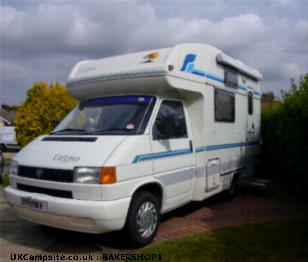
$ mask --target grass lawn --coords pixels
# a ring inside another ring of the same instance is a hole
[[[0,185],[3,187],[5,187],[9,185],[10,184],[9,179],[9,173],[5,173],[3,177],[3,183]]]
[[[8,173],[4,173],[3,178],[3,182],[1,184],[2,187],[5,187],[9,185],[10,184],[9,179],[9,173],[7,172]],[[5,158],[3,159],[6,164],[8,161],[8,164],[11,160],[11,158]]]
[[[260,261],[264,262],[269,261],[288,261],[292,262],[299,261],[308,261],[308,220],[299,221],[276,222],[235,227],[230,227],[217,229],[202,233],[196,234],[165,242],[161,244],[147,248],[141,251],[140,254],[161,254],[162,261],[198,261],[202,262],[211,261],[215,262],[224,261],[246,261]]]

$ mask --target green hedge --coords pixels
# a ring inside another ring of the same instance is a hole
[[[284,185],[288,186],[293,193],[301,197],[308,198],[308,110],[308,74],[300,76],[299,86],[292,80],[291,85],[291,90],[287,92],[282,92],[282,101],[272,103],[264,108],[262,112],[262,138],[264,142],[264,149],[265,156],[263,156],[269,165],[275,165],[274,171],[271,175],[280,180]]]

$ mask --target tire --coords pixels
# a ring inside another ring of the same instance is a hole
[[[237,181],[236,177],[233,177],[229,190],[228,188],[224,193],[224,199],[227,201],[229,201],[233,199],[236,194],[237,190]]]
[[[160,214],[159,205],[156,198],[153,194],[149,192],[142,191],[137,193],[133,196],[132,200],[127,216],[125,228],[126,233],[130,243],[135,247],[139,247],[144,246],[152,242],[156,235],[159,227],[160,221]]]
[[[7,148],[5,144],[1,144],[0,146],[0,150],[3,152],[7,152]]]

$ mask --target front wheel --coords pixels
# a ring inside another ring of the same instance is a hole
[[[138,192],[133,196],[131,204],[128,212],[126,221],[125,230],[131,243],[136,247],[144,246],[152,242],[157,233],[159,227],[160,221],[160,216],[159,205],[156,198],[152,193],[148,192]]]

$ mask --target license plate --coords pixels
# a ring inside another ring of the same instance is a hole
[[[22,206],[43,211],[47,211],[47,201],[37,200],[34,199],[30,197],[22,197],[21,200],[21,204]]]

